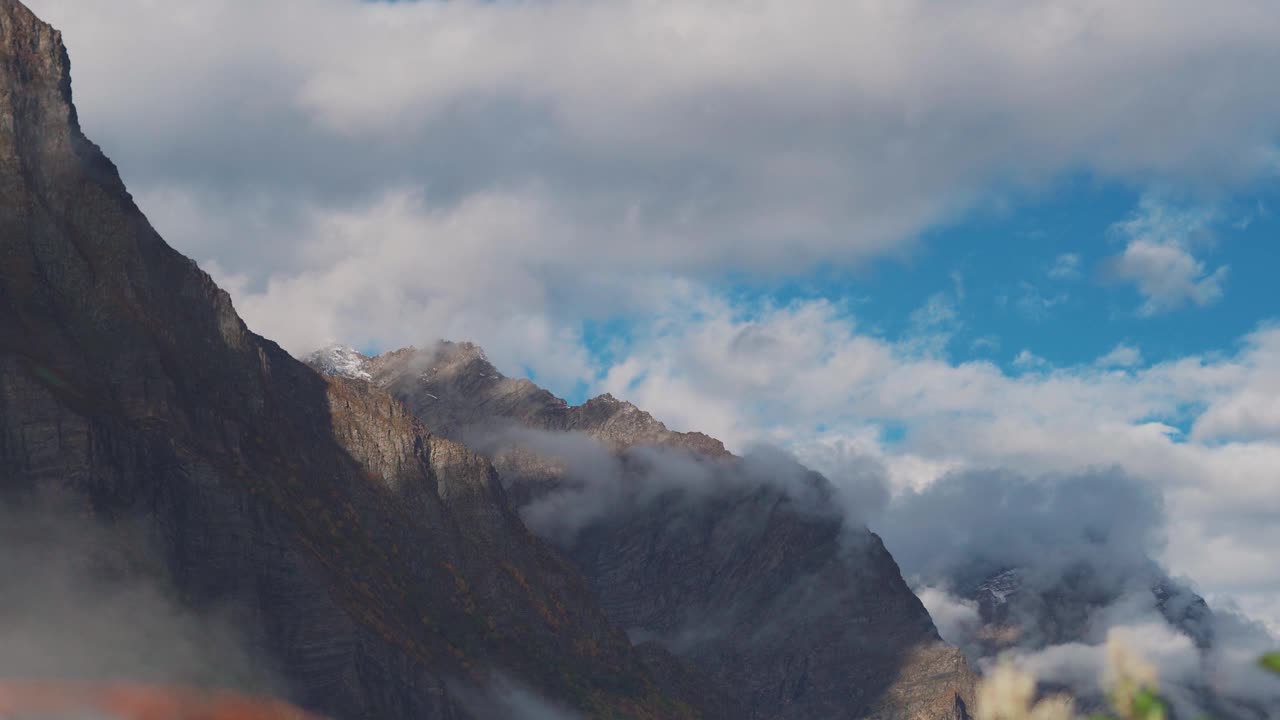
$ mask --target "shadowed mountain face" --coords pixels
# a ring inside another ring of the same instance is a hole
[[[720,442],[699,433],[673,433],[647,413],[607,395],[573,407],[529,382],[502,377],[475,345],[444,343],[430,350],[405,349],[370,359],[344,348],[328,348],[310,359],[324,371],[367,379],[397,397],[431,428],[484,450],[493,458],[507,492],[533,529],[560,545],[587,577],[611,619],[628,630],[634,640],[670,651],[705,672],[724,691],[744,699],[753,718],[962,718],[975,680],[960,652],[941,642],[930,618],[878,537],[863,528],[848,528],[832,511],[832,490],[824,478],[780,457],[731,456]]]
[[[52,505],[81,524],[104,524],[108,540],[87,559],[85,572],[146,576],[189,612],[234,609],[246,646],[280,675],[280,693],[333,718],[466,718],[484,714],[466,702],[497,670],[554,702],[596,717],[682,718],[699,716],[696,707],[664,696],[623,632],[609,623],[576,570],[528,532],[510,507],[490,463],[463,446],[430,434],[400,403],[365,382],[326,379],[245,327],[226,296],[196,265],[167,246],[135,206],[112,164],[81,134],[71,101],[69,63],[60,36],[15,0],[0,0],[0,493],[13,513],[32,515]],[[656,672],[675,684],[697,687],[672,658]],[[6,573],[2,583],[23,583],[21,574]],[[27,669],[19,657],[5,671]]]

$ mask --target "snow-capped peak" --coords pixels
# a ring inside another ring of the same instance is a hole
[[[348,345],[337,343],[326,346],[316,351],[307,357],[306,362],[327,375],[338,376],[366,380],[371,380],[371,375],[364,369],[370,358]]]
[[[1020,582],[1019,572],[1015,569],[1008,569],[990,577],[978,586],[978,592],[987,594],[995,604],[1002,605],[1006,603],[1009,597],[1017,593]]]

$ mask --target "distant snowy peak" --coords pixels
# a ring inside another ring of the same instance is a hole
[[[497,420],[520,422],[540,430],[582,432],[616,449],[647,445],[675,446],[711,457],[724,457],[730,455],[721,441],[699,432],[673,432],[657,419],[630,402],[606,393],[574,406],[524,378],[508,378],[491,363],[480,346],[470,342],[439,341],[427,349],[408,347],[369,357],[343,344],[332,344],[309,355],[304,361],[323,374],[364,379],[390,392],[443,438],[459,439],[464,428]]]
[[[325,374],[371,381],[372,377],[366,368],[370,358],[348,345],[336,343],[320,349],[307,356],[305,362]]]
[[[980,600],[988,601],[994,605],[1005,605],[1012,594],[1016,594],[1020,585],[1019,573],[1017,569],[1007,569],[987,578],[978,586],[976,594]]]

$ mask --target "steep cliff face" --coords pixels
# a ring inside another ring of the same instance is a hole
[[[432,435],[394,399],[364,382],[326,379],[244,327],[227,296],[196,265],[167,246],[136,207],[110,161],[81,134],[70,94],[69,61],[59,35],[15,0],[0,0],[0,489],[7,504],[27,510],[51,502],[114,527],[142,528],[137,552],[158,553],[164,582],[187,608],[239,608],[247,642],[282,674],[286,692],[305,706],[336,718],[471,718],[454,688],[481,686],[496,669],[560,703],[599,717],[695,717],[695,709],[662,695],[625,637],[594,604],[577,571],[526,531],[511,508],[489,462],[455,443]]]
[[[575,524],[570,532],[547,532],[586,574],[609,616],[637,641],[658,645],[704,671],[722,691],[740,696],[753,718],[962,718],[975,679],[960,652],[941,642],[927,612],[910,590],[879,538],[862,528],[844,528],[840,517],[824,511],[830,489],[819,475],[800,471],[790,483],[773,482],[748,460],[731,456],[720,442],[699,433],[676,433],[633,405],[606,395],[572,407],[528,381],[504,378],[474,345],[444,343],[428,351],[407,349],[372,358],[341,352],[342,362],[328,363],[330,371],[368,377],[403,401],[422,421],[448,435],[471,438],[488,449],[511,496],[537,529],[549,527],[532,516],[575,483],[573,461],[557,455],[554,438],[577,432],[601,444],[617,459],[608,469],[597,461],[591,473],[615,473],[618,491],[605,493],[602,511]],[[549,505],[563,516],[582,511],[581,502]],[[682,472],[697,478],[682,485],[661,475]],[[509,433],[511,424],[539,435]],[[314,357],[322,365],[332,350]]]

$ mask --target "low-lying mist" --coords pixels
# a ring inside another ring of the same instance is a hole
[[[255,620],[228,607],[197,613],[184,606],[176,591],[166,582],[159,561],[150,553],[141,530],[124,526],[106,527],[86,513],[48,507],[6,505],[0,510],[0,679],[101,683],[117,681],[225,689],[268,695],[279,689],[275,673],[252,647],[246,630]]]
[[[464,435],[465,443],[492,457],[506,479],[517,484],[511,490],[525,522],[534,532],[561,545],[570,545],[579,532],[593,524],[641,509],[660,498],[691,504],[732,493],[773,487],[792,511],[842,519],[834,489],[822,476],[805,467],[784,451],[764,446],[754,448],[741,457],[707,458],[680,447],[640,446],[615,450],[580,432],[550,432],[507,424],[470,428]]]
[[[507,675],[496,672],[483,688],[453,684],[450,689],[453,695],[474,720],[583,720],[582,716],[544,698]]]

